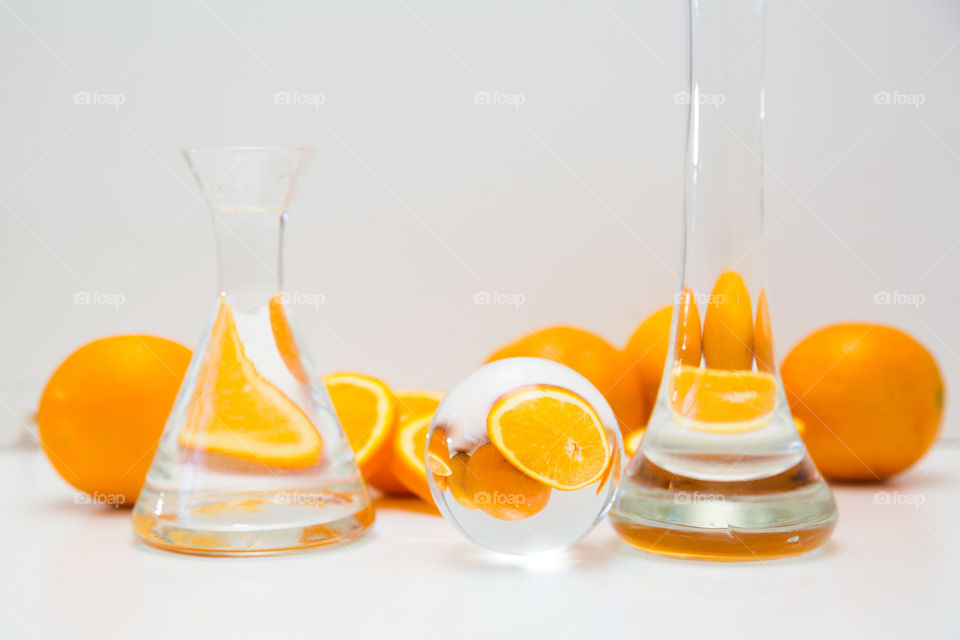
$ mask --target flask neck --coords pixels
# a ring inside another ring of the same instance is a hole
[[[685,210],[687,259],[709,259],[710,264],[694,269],[714,276],[723,269],[736,268],[758,278],[762,267],[763,203],[763,155],[761,137],[763,114],[764,0],[691,0],[691,68],[689,133],[688,137]]]
[[[245,308],[252,308],[266,305],[271,297],[282,290],[282,253],[283,231],[286,219],[286,213],[255,212],[221,212],[213,214],[218,253],[220,293],[233,304]]]

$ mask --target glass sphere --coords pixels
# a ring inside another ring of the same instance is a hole
[[[431,493],[443,516],[472,542],[505,553],[528,553],[568,547],[589,532],[609,511],[619,483],[623,450],[617,419],[601,393],[584,377],[559,363],[537,358],[511,358],[489,363],[472,373],[447,394],[433,417],[427,441],[426,466]]]

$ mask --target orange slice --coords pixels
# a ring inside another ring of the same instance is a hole
[[[412,417],[427,415],[432,416],[444,395],[443,391],[427,389],[409,389],[395,391],[396,403],[396,422],[390,437],[391,443],[395,443],[396,426],[407,421]],[[393,472],[392,463],[389,461],[367,477],[368,482],[384,493],[391,495],[412,495],[412,493]],[[396,454],[392,444],[388,456],[391,461]]]
[[[754,326],[754,352],[758,371],[772,374],[775,370],[775,363],[771,327],[765,290],[761,289],[758,298],[756,316]]]
[[[777,390],[775,377],[767,373],[748,371],[726,371],[704,368],[681,366],[672,375],[670,393],[671,411],[675,420],[679,423],[694,430],[721,433],[738,433],[762,428],[769,423],[776,404]]]
[[[534,385],[519,389],[504,395],[495,403],[487,418],[488,436],[493,444],[507,460],[526,475],[547,485],[562,490],[576,490],[598,481],[607,467],[611,454],[606,432],[594,409],[580,396],[564,388],[547,385]]]
[[[746,285],[740,274],[734,271],[724,271],[718,278],[712,291],[706,312],[702,332],[702,351],[708,368],[730,370],[751,370],[753,362],[754,340],[754,327],[752,307]]]
[[[471,455],[467,464],[464,483],[468,501],[489,515],[501,520],[514,521],[526,519],[542,511],[548,503],[551,491],[550,487],[524,474],[508,461],[491,442],[481,446]]]
[[[393,451],[393,456],[390,462],[393,473],[409,491],[433,505],[433,500],[426,477],[427,470],[424,462],[429,426],[433,415],[425,415],[411,418],[399,425],[395,437]]]
[[[442,476],[448,476],[452,473],[451,466],[451,462],[445,429],[441,427],[437,427],[430,435],[427,459],[430,469],[435,475]]]
[[[295,379],[303,384],[308,384],[308,377],[301,359],[292,328],[287,318],[284,302],[283,293],[278,293],[271,298],[268,305],[269,315],[274,341],[284,363]]]
[[[387,463],[391,437],[395,416],[395,397],[384,382],[371,376],[350,372],[341,372],[325,376],[323,380],[348,441],[355,454],[355,459],[362,474],[369,475]]]
[[[321,458],[322,441],[315,427],[299,407],[279,389],[262,376],[246,356],[238,335],[233,312],[229,305],[221,300],[217,316],[210,333],[206,356],[197,374],[194,394],[187,406],[184,426],[178,437],[179,444],[183,447],[280,468],[299,468],[317,464]]]
[[[596,495],[600,494],[610,479],[613,478],[615,487],[618,486],[621,472],[621,454],[619,448],[615,448],[606,469],[602,475],[600,482],[597,484]]]

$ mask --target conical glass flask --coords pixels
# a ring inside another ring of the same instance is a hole
[[[220,290],[212,320],[195,352],[133,513],[134,531],[143,541],[161,548],[189,553],[240,555],[275,552],[343,542],[360,535],[373,521],[372,504],[328,395],[290,322],[287,296],[281,289],[282,234],[290,199],[309,154],[305,150],[289,148],[230,148],[192,148],[184,151],[213,215],[219,259]]]
[[[621,536],[635,546],[666,555],[723,560],[758,559],[802,553],[825,543],[838,518],[831,492],[808,457],[787,404],[775,360],[763,268],[762,148],[764,0],[692,0],[690,111],[685,200],[684,253],[680,289],[675,302],[668,356],[657,401],[641,446],[629,464],[610,517]]]

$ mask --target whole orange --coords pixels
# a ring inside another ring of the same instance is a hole
[[[818,330],[799,343],[784,360],[781,373],[791,410],[805,425],[804,440],[813,460],[824,475],[832,479],[850,481],[873,481],[885,479],[906,469],[919,460],[932,444],[938,432],[944,404],[944,384],[936,362],[924,346],[902,331],[887,326],[864,324],[838,324]]]
[[[164,338],[144,335],[121,335],[94,340],[73,352],[56,370],[48,382],[40,400],[37,419],[39,439],[52,465],[64,479],[76,488],[99,499],[132,507],[140,491],[166,420],[191,358],[190,349]]]
[[[487,362],[513,357],[537,357],[559,362],[583,375],[604,395],[618,419],[623,433],[627,434],[642,428],[645,424],[646,406],[638,374],[630,368],[627,358],[621,351],[599,336],[582,329],[566,326],[554,326],[535,331],[499,349],[487,358]]]

